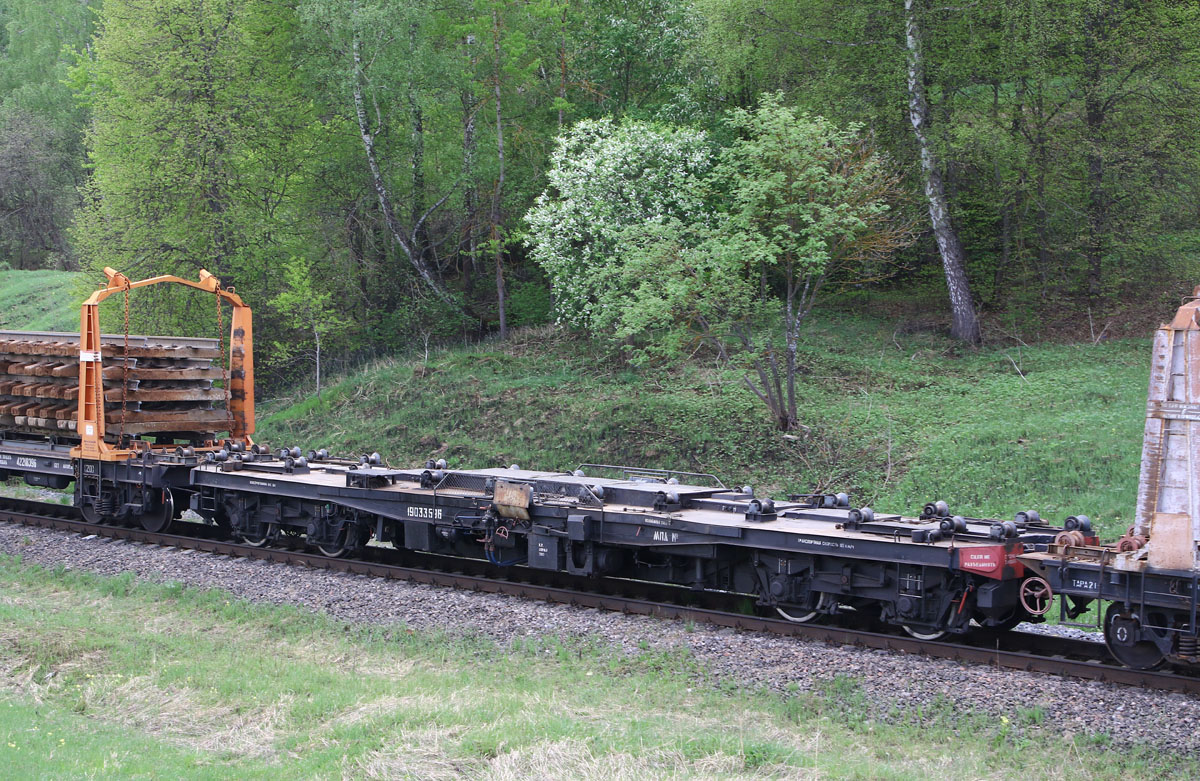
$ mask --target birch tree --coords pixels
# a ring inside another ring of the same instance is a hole
[[[358,130],[362,142],[364,154],[380,209],[391,238],[429,289],[447,304],[454,305],[452,298],[427,261],[421,239],[425,231],[425,222],[435,207],[440,206],[444,199],[415,217],[410,225],[403,225],[398,216],[387,181],[384,176],[376,148],[376,140],[382,125],[379,103],[372,89],[370,74],[371,60],[364,59],[361,35],[357,31],[352,34],[351,55],[353,66],[350,88]],[[423,164],[423,155],[414,155],[415,165]],[[423,183],[423,171],[415,177],[416,182]],[[372,111],[368,112],[368,100]],[[422,140],[418,132],[417,139]]]
[[[323,71],[332,89],[341,90],[341,101],[356,131],[362,155],[362,165],[367,171],[386,235],[428,291],[453,309],[458,306],[431,260],[427,223],[453,192],[449,187],[427,206],[426,179],[425,76],[433,66],[434,54],[426,44],[431,22],[421,5],[403,0],[306,0],[300,3],[300,12],[315,40],[320,40],[320,53],[327,64]],[[407,138],[407,185],[400,203],[408,205],[407,213],[398,208],[391,173],[393,161],[386,157],[379,141],[402,132]]]
[[[930,112],[925,90],[925,69],[922,51],[922,0],[905,0],[905,39],[907,54],[908,113],[918,148],[925,192],[931,224],[941,258],[950,301],[952,320],[951,334],[957,339],[977,345],[981,337],[979,323],[966,270],[966,255],[958,233],[953,224],[943,182],[941,167],[929,136]]]

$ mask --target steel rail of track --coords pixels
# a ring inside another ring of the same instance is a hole
[[[333,558],[305,550],[276,547],[257,547],[240,543],[87,522],[70,506],[0,498],[0,521],[224,555],[450,587],[626,613],[684,620],[747,631],[764,632],[822,642],[927,656],[977,664],[1191,694],[1200,694],[1200,678],[1164,671],[1142,671],[1125,668],[1110,661],[1094,658],[1097,653],[1108,656],[1103,644],[1016,631],[1008,633],[995,647],[936,641],[821,624],[804,624],[720,610],[585,591],[545,584],[498,579],[480,575],[434,570],[361,559]]]

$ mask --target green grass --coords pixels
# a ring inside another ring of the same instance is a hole
[[[1092,343],[992,346],[974,353],[932,333],[898,334],[893,320],[819,310],[801,344],[800,419],[809,429],[792,438],[774,430],[763,408],[733,373],[700,361],[636,371],[599,355],[591,345],[548,328],[519,332],[511,341],[443,351],[425,359],[385,361],[333,384],[321,397],[267,406],[257,437],[274,445],[297,445],[354,453],[378,450],[392,463],[409,464],[440,457],[461,468],[516,464],[531,468],[570,469],[585,461],[716,473],[729,484],[751,484],[773,495],[797,491],[849,491],[856,503],[915,514],[929,500],[944,499],[956,514],[1005,518],[1031,508],[1054,520],[1077,512],[1091,515],[1109,537],[1122,533],[1134,509],[1150,353],[1149,337]]]
[[[1150,750],[1107,751],[1105,735],[1062,738],[1043,730],[1038,712],[1021,712],[999,721],[936,703],[920,712],[888,713],[879,719],[854,678],[831,678],[819,692],[787,696],[737,690],[708,680],[686,652],[620,656],[599,639],[529,639],[511,648],[488,641],[388,627],[351,626],[292,607],[252,605],[221,592],[135,583],[131,576],[105,577],[39,568],[0,558],[0,757],[8,778],[116,777],[275,778],[353,777],[594,778],[797,776],[829,778],[1031,777],[1044,778],[1196,777],[1196,763]]]
[[[0,270],[0,329],[13,330],[58,331],[78,332],[80,325],[80,273],[46,270],[28,271]]]

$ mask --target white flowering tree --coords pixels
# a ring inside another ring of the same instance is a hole
[[[713,157],[704,156],[703,138],[682,130],[592,123],[568,136],[558,148],[549,189],[531,212],[533,255],[550,272],[562,320],[604,337],[622,341],[636,362],[675,357],[708,342],[728,364],[744,369],[744,382],[768,408],[780,430],[798,428],[796,379],[801,326],[830,279],[863,280],[875,275],[893,251],[911,242],[913,221],[897,217],[891,204],[903,195],[899,172],[855,125],[845,129],[782,104],[780,95],[763,95],[758,109],[731,111],[726,120],[737,138]]]
[[[661,225],[676,221],[688,224],[703,223],[712,216],[703,196],[702,180],[714,165],[711,149],[704,131],[629,120],[619,122],[604,119],[582,121],[560,137],[552,155],[547,187],[526,215],[530,230],[528,240],[532,257],[547,273],[554,292],[557,321],[602,335],[611,335],[612,315],[605,316],[602,306],[610,300],[622,271],[621,235],[630,227]]]

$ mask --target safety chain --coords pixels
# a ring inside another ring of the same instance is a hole
[[[122,412],[118,441],[118,447],[123,447],[125,435],[125,426],[127,414],[127,394],[129,375],[129,343],[130,321],[129,287],[125,286],[124,291],[124,348],[121,397],[122,405]],[[101,383],[101,397],[103,393],[103,383]]]
[[[224,356],[225,352],[224,342],[223,311],[221,303],[220,287],[219,283],[214,291],[217,309],[218,337],[219,348],[218,361],[221,367],[223,388],[225,393],[225,405],[229,427],[228,433],[232,436],[233,432],[233,416],[231,406],[231,390],[229,386],[227,367]]]

